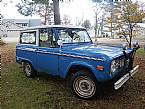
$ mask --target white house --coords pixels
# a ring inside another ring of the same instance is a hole
[[[1,24],[0,27],[0,36],[3,37],[18,37],[19,35],[19,31],[24,28],[27,27],[37,26],[41,25],[41,20],[39,19],[3,19]]]

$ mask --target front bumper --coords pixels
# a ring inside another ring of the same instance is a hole
[[[115,90],[119,89],[122,85],[128,81],[134,74],[138,72],[139,65],[138,65],[132,69],[129,73],[127,73],[118,80],[116,80],[118,81],[114,83],[114,86]]]

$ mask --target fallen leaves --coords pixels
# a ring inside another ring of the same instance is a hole
[[[12,48],[7,45],[2,45],[4,46],[0,46],[0,50],[1,60],[2,67],[7,65],[10,64],[14,63],[15,61],[15,48]]]

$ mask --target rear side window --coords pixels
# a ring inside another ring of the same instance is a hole
[[[20,36],[20,43],[25,44],[36,44],[36,32],[22,32]]]

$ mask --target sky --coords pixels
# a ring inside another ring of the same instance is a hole
[[[92,24],[94,21],[94,9],[93,7],[94,3],[92,3],[92,0],[70,0],[73,2],[69,2],[65,3],[67,2],[60,3],[60,10],[61,16],[66,15],[70,16],[71,20],[72,18],[72,23],[74,23],[76,19],[85,20],[87,19],[91,21]],[[36,19],[40,17],[36,15],[35,15],[27,17],[24,16],[17,12],[17,8],[14,6],[21,0],[3,0],[3,3],[0,3],[0,14],[1,12],[4,17],[4,18],[9,19],[7,18],[12,19],[10,18],[15,19],[29,19],[36,18]],[[140,1],[144,1],[142,0],[137,0]],[[6,4],[8,5],[3,5]]]
[[[74,19],[80,18],[78,19],[83,20],[90,19],[88,20],[93,21],[94,19],[94,10],[93,5],[94,5],[91,0],[75,0],[72,2],[62,3],[60,6],[60,11],[63,16],[64,14],[70,16],[70,18],[76,20]]]
[[[66,14],[72,16],[70,17],[81,16],[79,15],[84,13],[85,18],[86,17],[85,13],[88,13],[88,16],[87,17],[91,16],[89,15],[92,10],[91,8],[92,4],[91,0],[73,0],[73,2],[67,2],[67,3],[65,2],[60,4],[60,8],[61,14]],[[2,13],[5,17],[6,18],[25,18],[22,15],[17,12],[17,8],[14,6],[18,3],[19,3],[20,0],[3,0],[3,3],[5,4],[0,3],[0,13]],[[37,16],[32,16],[35,17],[39,17]],[[6,4],[8,5],[3,5]]]
[[[3,0],[3,3],[0,3],[0,13],[5,17],[3,18],[9,19],[13,18],[12,19],[18,18],[16,19],[30,18],[32,17],[25,17],[19,13],[17,12],[17,8],[14,6],[21,1],[20,0]],[[37,16],[33,16],[33,18],[40,18]]]

